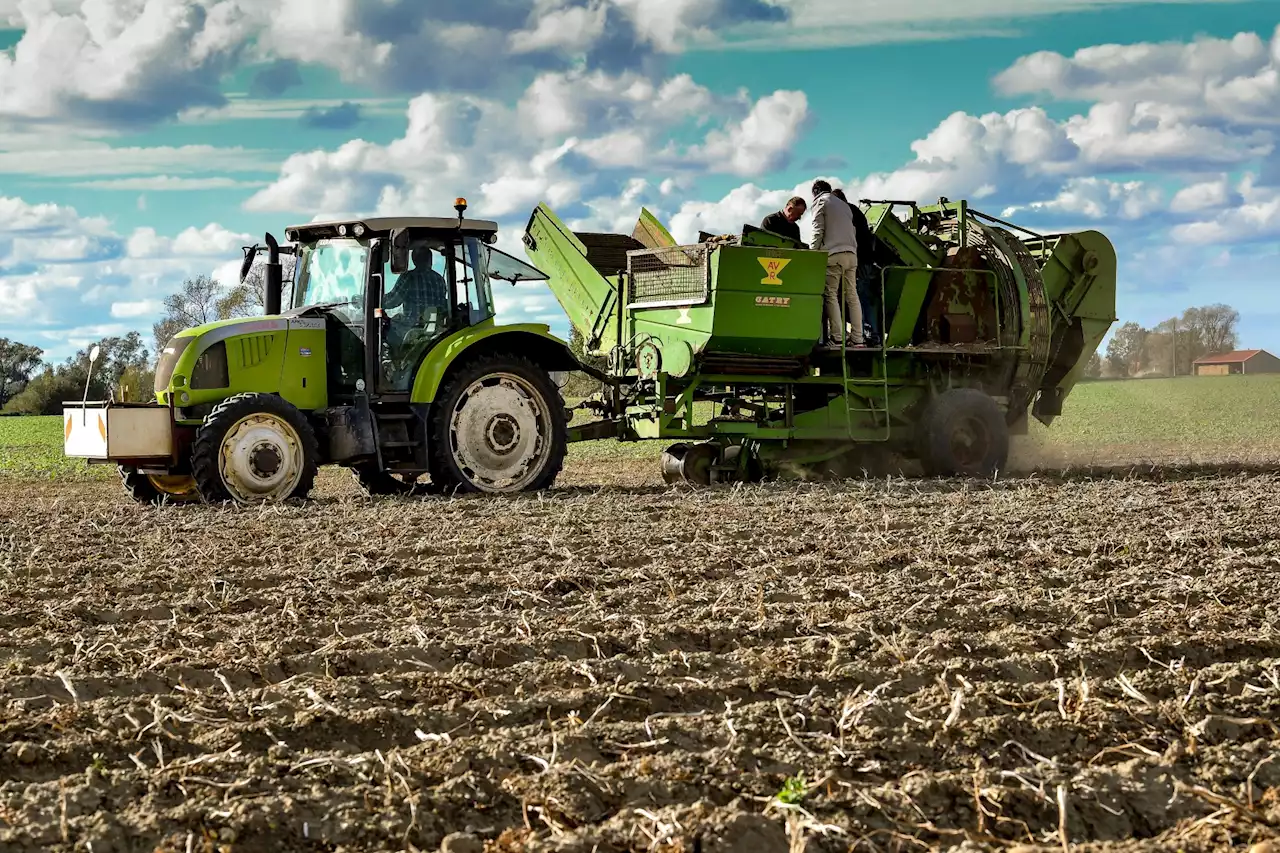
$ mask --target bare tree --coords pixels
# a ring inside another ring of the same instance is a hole
[[[218,282],[208,276],[202,275],[184,281],[181,289],[164,300],[165,318],[152,326],[157,352],[162,351],[166,344],[180,331],[224,318],[218,312],[218,301],[225,296],[225,291]]]
[[[1222,303],[1185,310],[1179,325],[1180,332],[1185,332],[1195,354],[1194,359],[1206,355],[1232,351],[1238,347],[1238,334],[1237,330],[1240,318],[1239,312],[1227,305]]]
[[[228,289],[210,277],[203,275],[184,281],[181,289],[164,300],[165,318],[152,327],[158,354],[173,336],[185,329],[215,321],[241,317],[259,316],[265,312],[266,278],[264,264],[254,264],[244,282]],[[282,262],[286,299],[289,293],[293,274],[294,257],[284,256]]]
[[[1203,356],[1234,350],[1238,345],[1237,327],[1240,314],[1230,306],[1218,304],[1187,309],[1181,316],[1166,319],[1151,329],[1143,343],[1142,372],[1157,372],[1164,375],[1191,375],[1195,361]]]
[[[233,287],[217,304],[217,309],[222,318],[257,316],[265,313],[266,299],[266,268],[264,263],[257,263],[251,269],[244,282]],[[283,304],[288,305],[296,258],[287,255],[281,257],[283,288]]]

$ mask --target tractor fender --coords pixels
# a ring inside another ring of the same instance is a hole
[[[543,324],[512,324],[499,326],[479,326],[462,330],[444,339],[425,356],[416,374],[411,393],[411,404],[428,404],[433,402],[445,377],[454,365],[472,357],[501,351],[528,358],[548,371],[572,371],[580,367],[566,343],[550,333],[550,327]]]

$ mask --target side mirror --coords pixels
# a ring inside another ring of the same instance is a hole
[[[408,271],[410,259],[410,243],[408,230],[403,228],[394,230],[391,237],[391,272],[397,276]]]
[[[240,271],[240,275],[239,280],[242,285],[245,282],[256,258],[259,247],[256,243],[253,247],[244,247],[243,251],[245,255]]]

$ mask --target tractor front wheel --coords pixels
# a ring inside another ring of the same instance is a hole
[[[304,415],[290,403],[272,394],[247,393],[231,397],[216,406],[197,432],[192,453],[192,469],[200,494],[209,503],[232,501],[242,504],[273,503],[292,498],[305,498],[311,491],[317,470],[318,444],[314,431]]]
[[[993,398],[977,389],[960,388],[944,392],[928,404],[918,427],[918,453],[926,476],[990,477],[1005,467],[1009,454],[1010,438],[1005,416]]]
[[[176,504],[200,502],[200,494],[192,477],[188,475],[171,475],[165,476],[144,474],[135,468],[119,465],[118,469],[125,492],[138,503],[159,505],[167,502]]]
[[[442,389],[432,413],[432,482],[443,490],[476,493],[505,494],[550,488],[561,470],[567,446],[567,425],[562,397],[545,369],[524,358],[506,354],[496,354],[472,360],[451,376]]]

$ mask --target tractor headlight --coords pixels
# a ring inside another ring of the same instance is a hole
[[[344,237],[348,234],[348,229],[346,225],[340,225],[338,228],[339,235]]]
[[[353,231],[354,235],[358,238],[363,236],[366,230],[364,224],[355,224]]]

